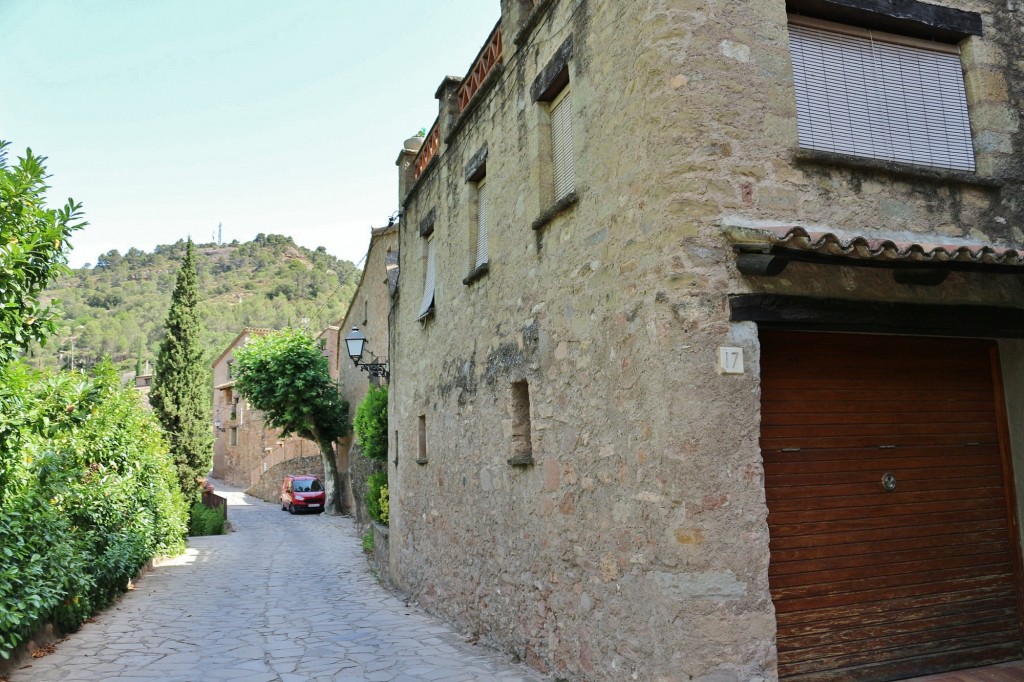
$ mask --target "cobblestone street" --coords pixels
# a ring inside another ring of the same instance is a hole
[[[534,681],[542,677],[498,653],[466,643],[458,633],[381,588],[371,575],[350,518],[321,515],[291,516],[273,505],[218,487],[218,493],[230,498],[229,518],[235,530],[228,535],[190,539],[188,554],[162,563],[118,602],[59,645],[56,652],[40,659],[26,659],[10,676],[11,682],[122,680],[280,682],[315,680],[406,681],[420,680],[457,682],[475,680]]]

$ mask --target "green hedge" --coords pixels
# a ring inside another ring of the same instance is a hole
[[[191,508],[189,528],[189,536],[196,536],[219,535],[224,533],[225,519],[222,509],[215,509],[207,507],[201,502],[195,502]]]
[[[367,480],[367,486],[368,490],[367,503],[369,514],[374,521],[387,525],[388,521],[387,509],[382,507],[382,488],[386,499],[388,482],[387,471],[378,471],[371,474]]]
[[[388,453],[388,390],[386,386],[380,387],[371,387],[366,395],[357,408],[353,423],[353,429],[363,454],[371,460],[386,462]]]
[[[176,554],[184,548],[187,512],[160,428],[133,389],[122,387],[111,365],[103,365],[90,376],[67,373],[52,375],[38,374],[17,363],[0,368],[0,564],[0,657],[9,658],[11,651],[47,621],[71,632],[94,612],[110,604],[152,556]]]

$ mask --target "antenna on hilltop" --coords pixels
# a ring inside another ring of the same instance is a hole
[[[223,243],[222,232],[222,223],[218,223],[217,237],[217,241],[218,245],[222,245]]]

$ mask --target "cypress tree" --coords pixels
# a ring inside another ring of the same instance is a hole
[[[156,358],[152,388],[148,398],[167,434],[180,485],[187,498],[192,499],[198,495],[197,477],[207,474],[212,463],[211,400],[208,385],[208,376],[201,339],[202,329],[198,307],[199,299],[193,242],[189,238],[184,259],[178,273],[169,311],[165,324],[165,335]]]

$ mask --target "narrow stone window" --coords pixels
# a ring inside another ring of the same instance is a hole
[[[527,381],[521,381],[512,383],[511,407],[512,431],[511,458],[507,461],[513,465],[533,464],[530,410],[529,385]]]
[[[548,63],[535,78],[530,90],[532,100],[539,105],[538,120],[538,174],[540,182],[540,214],[531,227],[536,230],[543,228],[557,216],[571,207],[578,201],[575,172],[575,151],[573,143],[573,103],[570,82],[570,67],[573,51],[572,37],[569,37],[556,51]]]
[[[570,90],[567,85],[551,103],[549,108],[551,139],[552,168],[554,197],[555,203],[563,200],[575,191],[574,154],[572,132],[572,103]]]
[[[424,252],[425,270],[423,291],[423,295],[418,316],[419,320],[434,312],[435,300],[435,288],[436,266],[435,244],[432,236],[425,239]]]
[[[229,444],[232,446],[238,446],[238,431],[237,427],[230,427],[230,437]]]
[[[486,178],[482,178],[476,185],[476,202],[477,206],[476,215],[475,265],[476,269],[489,262],[488,243],[488,207]]]
[[[420,415],[418,419],[418,454],[417,463],[422,464],[426,464],[428,460],[427,457],[426,420],[426,415]]]
[[[485,144],[469,161],[465,170],[465,177],[469,185],[470,222],[469,229],[470,240],[469,245],[469,257],[470,272],[462,282],[467,286],[489,273],[489,227],[491,219],[490,191],[487,184],[487,161],[488,149]]]

